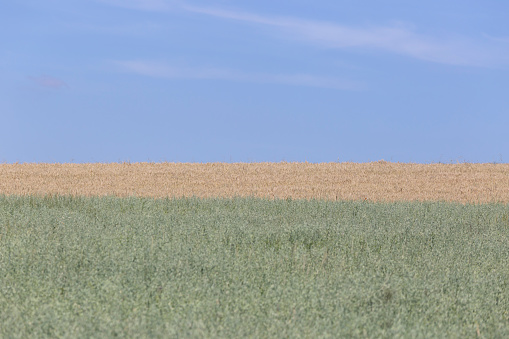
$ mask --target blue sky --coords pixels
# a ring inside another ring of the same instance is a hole
[[[392,0],[197,1],[189,0],[16,0],[0,4],[0,113],[0,162],[89,162],[148,161],[158,162],[347,161],[363,162],[381,160],[407,162],[509,162],[509,2],[497,0],[434,0],[422,1]]]

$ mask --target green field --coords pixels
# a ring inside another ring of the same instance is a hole
[[[466,205],[447,203],[377,203],[363,202],[239,199],[183,199],[48,197],[0,197],[0,338],[116,337],[157,338],[245,337],[306,338],[347,337],[426,338],[509,338],[509,206],[498,204]]]

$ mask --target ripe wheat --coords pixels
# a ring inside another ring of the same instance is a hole
[[[232,163],[146,163],[30,164],[0,164],[0,194],[33,195],[57,194],[62,195],[105,196],[185,197],[193,196],[204,198],[211,197],[243,197],[250,196],[272,199],[312,199],[390,201],[428,201],[432,200],[451,201],[466,203],[509,202],[509,164],[419,164],[379,162],[366,163]]]

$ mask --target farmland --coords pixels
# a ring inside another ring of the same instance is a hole
[[[234,337],[299,337],[312,338],[345,337],[426,338],[509,337],[509,211],[509,165],[478,164],[432,165],[378,163],[364,164],[68,164],[0,164],[0,337],[16,338],[115,337],[159,338]]]
[[[413,164],[380,162],[367,163],[236,163],[232,164],[220,163],[150,163],[70,164],[0,164],[0,194],[31,195],[57,194],[62,195],[95,196],[109,195],[113,196],[172,197],[255,197],[273,199],[304,199],[398,201],[445,201],[466,203],[509,202],[509,164]]]

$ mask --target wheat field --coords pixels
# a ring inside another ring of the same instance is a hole
[[[417,164],[379,161],[368,163],[293,163],[287,162],[273,163],[96,163],[74,164],[70,163],[56,164],[36,163],[0,164],[0,195],[50,195],[97,196],[184,197],[253,197],[273,199],[311,199],[389,201],[445,201],[466,203],[509,202],[509,164]]]
[[[365,163],[283,163],[220,163],[0,164],[0,338],[82,338],[101,337],[152,338],[281,338],[467,338],[472,337],[509,338],[509,246],[509,164],[410,164],[379,162]],[[184,199],[152,199],[172,197]]]

